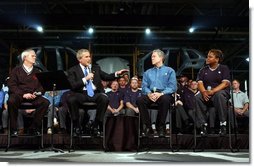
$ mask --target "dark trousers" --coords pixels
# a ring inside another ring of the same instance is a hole
[[[95,102],[97,105],[95,122],[96,124],[101,123],[102,123],[104,118],[104,114],[106,111],[109,101],[107,95],[103,93],[96,93],[93,97],[89,97],[88,95],[81,93],[74,93],[70,95],[67,100],[67,104],[74,124],[74,127],[80,126],[78,122],[79,118],[79,108],[81,108],[83,102]]]
[[[182,124],[183,120],[185,123],[189,118],[183,107],[184,106],[178,105],[176,107],[175,105],[176,117],[176,127],[180,129],[183,128]]]
[[[229,98],[229,94],[227,91],[223,90],[220,91],[215,93],[208,102],[205,102],[203,98],[201,93],[200,93],[195,96],[196,104],[196,115],[198,119],[202,125],[206,123],[207,123],[207,115],[210,114],[206,112],[208,112],[208,108],[213,107],[214,107],[218,114],[220,122],[225,122],[227,118],[227,110],[228,112],[227,102]]]
[[[50,104],[48,100],[40,96],[39,96],[32,100],[27,100],[20,96],[15,94],[11,94],[9,98],[7,103],[8,105],[8,111],[10,116],[11,126],[12,129],[17,129],[17,124],[18,110],[22,103],[27,102],[31,103],[36,110],[35,111],[32,123],[30,127],[31,128],[40,128],[41,126],[41,122],[45,113],[48,109],[49,104]]]
[[[149,106],[153,103],[156,103],[158,106],[157,124],[160,127],[164,127],[167,114],[168,111],[170,106],[171,96],[172,95],[163,95],[155,102],[151,101],[148,97],[147,94],[146,96],[142,96],[137,99],[137,105],[139,109],[141,119],[142,123],[148,126],[149,128],[151,125],[151,119],[150,119],[148,110]]]

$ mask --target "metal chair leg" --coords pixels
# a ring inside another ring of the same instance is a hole
[[[194,126],[192,127],[194,127],[193,131],[194,135],[193,133],[194,141],[194,145],[193,152],[200,152],[204,151],[204,147],[203,146],[205,145],[202,145],[202,149],[198,151],[197,148],[197,136],[198,138],[197,133],[197,128],[196,124],[197,126],[196,121],[196,110],[197,112],[196,105],[196,101],[195,99],[195,104],[194,115],[194,119],[193,117],[194,121]],[[204,137],[201,138],[204,139]]]
[[[194,112],[194,127],[193,131],[194,135],[194,146],[193,151],[196,152],[197,141],[196,140],[197,135],[196,128],[196,109]]]
[[[7,133],[8,131],[7,136],[7,146],[5,150],[6,153],[8,150],[9,150],[11,142],[11,130],[10,123],[10,119],[8,116],[8,129]]]
[[[177,112],[175,110],[175,103],[173,103],[173,106],[169,108],[168,113],[169,111],[170,121],[170,147],[172,152],[176,152],[180,150],[179,149],[178,136],[176,132],[175,135],[175,139],[176,145],[175,143],[176,149],[174,148],[173,141],[173,117],[172,119],[173,115],[172,113],[175,112],[173,113]]]
[[[70,143],[69,152],[74,152],[75,150],[73,144],[73,121],[71,118],[71,126],[70,139]]]
[[[44,126],[43,128],[44,124],[44,120],[42,118],[42,122],[41,133],[41,147],[43,150],[44,146],[44,134],[43,136]]]
[[[140,122],[141,124],[140,119],[140,113],[138,113],[138,145],[137,152],[139,152],[140,146],[140,127],[141,129]]]
[[[234,130],[235,143],[235,147],[237,147],[237,132],[236,117],[234,111],[231,111],[231,109],[228,101],[228,127],[229,143],[229,147],[231,151],[231,152],[235,153],[233,152],[239,152],[239,148],[236,148],[236,150],[233,148],[232,143],[232,132],[231,134],[232,130],[231,132],[232,125]],[[231,117],[233,120],[232,119],[233,123],[231,123]],[[232,113],[232,117],[231,115]]]
[[[106,135],[106,130],[105,132],[106,128],[105,125],[106,127],[106,119],[104,116],[103,125],[103,147],[105,151],[106,149],[106,141],[105,143],[106,137],[105,138]]]

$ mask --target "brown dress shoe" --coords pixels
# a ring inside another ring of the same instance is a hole
[[[164,135],[169,136],[170,136],[170,129],[166,129],[166,134]]]
[[[8,129],[6,128],[3,129],[3,134],[6,135],[8,134]]]
[[[158,133],[156,129],[153,129],[153,135],[156,137],[158,137]]]
[[[24,133],[24,129],[22,128],[20,129],[18,129],[18,135],[23,135]]]

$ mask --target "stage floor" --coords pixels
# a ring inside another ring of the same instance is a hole
[[[228,150],[222,151],[217,151],[207,150],[203,152],[184,151],[178,152],[173,152],[166,150],[165,151],[161,150],[158,151],[154,150],[146,152],[120,152],[105,152],[101,150],[97,151],[82,151],[78,150],[70,153],[67,150],[63,153],[58,153],[51,151],[42,152],[38,152],[23,150],[13,150],[6,152],[0,150],[0,162],[9,162],[10,164],[14,164],[35,163],[40,163],[44,162],[49,163],[64,163],[62,164],[71,163],[102,163],[106,162],[110,163],[121,163],[125,162],[132,163],[142,162],[149,163],[162,163],[160,162],[169,163],[182,163],[186,162],[199,163],[236,163],[249,163],[250,161],[249,154],[248,150],[235,153],[228,152]]]

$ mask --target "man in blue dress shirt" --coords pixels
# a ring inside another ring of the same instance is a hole
[[[165,121],[167,114],[169,106],[170,108],[171,94],[177,91],[177,83],[176,78],[175,71],[170,67],[165,66],[163,62],[164,62],[165,56],[164,52],[158,49],[157,49],[152,52],[151,60],[154,67],[149,69],[144,73],[142,83],[142,90],[143,96],[137,99],[137,105],[139,109],[140,113],[141,119],[143,126],[142,136],[144,137],[148,136],[151,131],[151,121],[149,117],[148,111],[148,107],[153,103],[157,103],[158,105],[157,127],[158,135],[161,137],[165,136]]]

